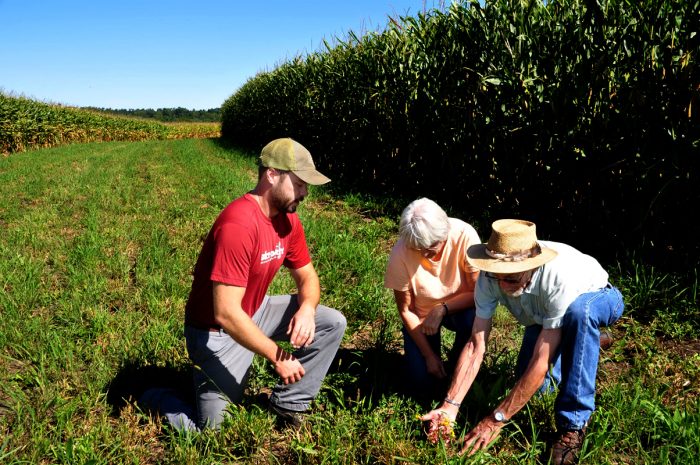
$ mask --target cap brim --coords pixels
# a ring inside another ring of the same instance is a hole
[[[542,253],[534,257],[525,259],[520,261],[506,261],[495,259],[490,256],[486,253],[486,244],[477,244],[469,247],[467,251],[467,260],[469,264],[483,271],[502,274],[519,273],[536,268],[554,259],[557,255],[556,251],[548,248],[542,247]]]
[[[293,170],[292,172],[303,181],[311,185],[322,185],[330,182],[330,179],[322,174],[316,170]]]

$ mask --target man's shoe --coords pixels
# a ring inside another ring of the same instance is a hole
[[[561,433],[557,441],[552,445],[550,463],[552,465],[570,465],[577,464],[582,446],[586,430],[585,426],[583,429],[579,430],[565,431]]]
[[[274,404],[272,402],[268,402],[267,407],[268,411],[276,415],[278,426],[282,427],[286,427],[290,426],[294,428],[299,428],[303,424],[305,417],[305,413],[300,411],[292,411]]]
[[[613,338],[611,333],[607,330],[604,329],[600,331],[600,347],[602,350],[606,350],[612,346],[613,342]]]

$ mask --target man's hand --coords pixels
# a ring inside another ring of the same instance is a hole
[[[292,318],[288,327],[287,334],[290,335],[290,342],[295,349],[305,347],[309,345],[313,342],[315,334],[315,312],[313,308],[309,307],[300,307]]]
[[[315,335],[315,315],[316,309],[319,303],[320,293],[319,279],[310,261],[307,265],[297,269],[291,269],[290,272],[297,286],[299,292],[297,296],[299,307],[289,324],[286,334],[290,336],[290,342],[295,349],[305,347],[309,345],[313,342]]]
[[[422,321],[421,326],[423,334],[430,336],[438,333],[441,323],[446,313],[445,307],[441,304],[432,309],[426,318]]]
[[[304,376],[305,370],[299,361],[292,355],[280,348],[279,347],[276,359],[274,363],[274,369],[281,378],[285,385],[297,382]]]
[[[444,409],[436,409],[422,416],[421,420],[430,423],[428,424],[427,439],[434,444],[442,439],[446,443],[448,443],[454,439],[454,432],[453,427],[456,417],[456,413],[447,411]]]
[[[490,416],[488,416],[480,421],[464,438],[464,445],[460,452],[461,453],[468,452],[468,455],[472,455],[479,450],[485,449],[498,437],[503,426],[503,423],[498,422]]]

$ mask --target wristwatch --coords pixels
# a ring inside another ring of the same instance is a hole
[[[493,413],[493,415],[494,419],[498,422],[505,422],[506,420],[505,414],[501,411],[499,410],[495,410]]]

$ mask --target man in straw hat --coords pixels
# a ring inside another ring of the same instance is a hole
[[[441,406],[421,418],[438,426],[444,418],[454,422],[462,401],[472,384],[482,363],[495,310],[499,303],[505,305],[517,320],[526,327],[517,363],[518,382],[492,413],[480,421],[465,437],[464,451],[473,453],[488,446],[498,435],[503,427],[529,400],[539,390],[549,390],[554,382],[559,389],[554,406],[558,437],[551,447],[551,464],[576,464],[589,419],[595,408],[595,384],[600,348],[600,328],[611,325],[620,318],[625,303],[618,289],[608,283],[608,274],[595,259],[563,243],[537,240],[535,224],[527,221],[505,219],[494,222],[488,243],[471,246],[468,250],[468,263],[481,270],[475,291],[476,316],[471,337],[462,353],[445,401]]]
[[[195,366],[194,381],[196,408],[192,418],[176,406],[176,400],[161,397],[158,391],[145,392],[145,403],[154,405],[179,429],[196,430],[207,427],[219,428],[229,403],[238,403],[242,398],[253,357],[258,354],[270,362],[280,379],[268,402],[268,407],[284,425],[298,426],[316,395],[341,342],[346,325],[345,317],[338,311],[319,304],[320,292],[319,280],[311,261],[302,224],[294,211],[307,194],[307,184],[320,185],[331,181],[316,170],[310,152],[295,140],[283,138],[274,140],[262,148],[256,188],[231,203],[220,213],[205,240],[194,270],[194,277],[185,313],[185,334],[189,356]],[[282,264],[289,269],[298,291],[296,295],[269,296],[266,291]],[[290,354],[275,342],[288,340],[295,350]]]

